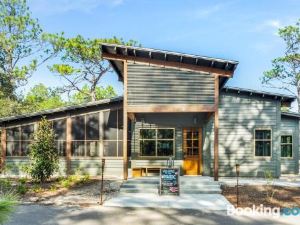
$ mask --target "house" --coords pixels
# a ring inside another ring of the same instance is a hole
[[[300,114],[280,111],[282,107],[290,107],[296,96],[294,96],[244,89],[229,87],[225,84],[233,75],[239,62],[233,61],[152,49],[109,44],[102,44],[103,57],[108,60],[124,85],[124,96],[116,98],[61,108],[25,115],[16,116],[0,119],[1,135],[2,163],[9,165],[12,174],[21,174],[20,165],[28,163],[28,148],[38,121],[44,116],[52,122],[56,135],[56,143],[60,156],[60,174],[71,173],[77,169],[96,175],[101,173],[101,159],[106,159],[105,168],[106,174],[127,178],[131,176],[141,176],[165,166],[168,159],[172,156],[175,167],[181,167],[181,174],[213,176],[216,181],[219,176],[235,176],[235,165],[240,164],[240,176],[264,176],[265,171],[271,171],[275,177],[285,174],[299,174],[299,122]]]

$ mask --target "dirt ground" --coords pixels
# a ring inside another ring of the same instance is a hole
[[[100,200],[100,193],[101,181],[98,179],[92,179],[83,183],[74,185],[74,186],[67,188],[61,187],[55,190],[52,190],[48,188],[43,188],[43,190],[38,192],[29,191],[21,197],[23,202],[32,202],[48,204],[67,205],[78,205],[83,207],[92,205],[99,204]],[[103,197],[104,201],[114,196],[119,190],[121,183],[120,181],[110,180],[104,180]]]
[[[239,203],[238,207],[252,207],[254,203],[254,205],[258,205],[263,204],[264,206],[275,207],[300,207],[300,187],[285,187],[277,186],[269,187],[265,185],[264,186],[260,185],[243,185],[239,187]],[[237,190],[236,186],[234,187],[230,186],[222,186],[222,193],[235,207],[237,204]],[[273,198],[269,197],[273,194]]]

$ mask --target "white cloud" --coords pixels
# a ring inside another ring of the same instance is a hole
[[[52,14],[63,13],[71,11],[78,11],[82,12],[89,13],[95,9],[102,5],[110,6],[111,7],[115,7],[122,4],[125,0],[29,0],[28,3],[32,11],[35,12],[43,14]]]

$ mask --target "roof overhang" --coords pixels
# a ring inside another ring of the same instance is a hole
[[[262,91],[255,90],[242,88],[234,87],[227,87],[227,86],[223,88],[223,92],[226,92],[239,94],[243,94],[265,98],[269,98],[281,101],[283,103],[291,103],[296,100],[296,96],[290,95],[281,94],[277,93]]]
[[[300,119],[300,114],[295,112],[281,112],[281,116],[291,118]]]
[[[44,116],[47,116],[63,112],[69,112],[91,107],[95,106],[99,106],[107,104],[115,103],[124,101],[123,100],[123,96],[120,96],[109,99],[104,99],[92,102],[84,103],[75,105],[71,105],[42,111],[26,114],[19,115],[7,117],[0,118],[0,126],[1,126],[5,123],[13,121],[17,121],[19,120],[32,118]]]
[[[237,61],[221,59],[189,54],[185,54],[181,53],[155,49],[129,46],[112,44],[102,44],[101,49],[103,58],[107,59],[110,63],[119,76],[122,81],[123,77],[123,61],[127,60],[128,61],[139,62],[151,64],[156,65],[160,65],[166,67],[171,67],[196,71],[209,72],[207,73],[217,74],[221,77],[222,81],[220,80],[222,87],[226,82],[233,74],[238,64]]]

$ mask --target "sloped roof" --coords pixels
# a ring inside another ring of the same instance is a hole
[[[282,101],[283,102],[292,102],[296,100],[296,96],[277,93],[264,91],[255,90],[251,89],[242,88],[226,86],[223,88],[223,92],[228,92],[242,94],[247,94],[255,96],[266,97],[277,99]]]
[[[45,110],[37,112],[26,114],[19,115],[7,117],[0,118],[0,126],[2,122],[7,122],[15,120],[19,120],[23,119],[28,118],[39,116],[44,116],[54,114],[54,113],[65,112],[73,111],[79,109],[102,105],[111,103],[120,102],[124,99],[123,98],[122,96],[120,96],[113,98],[109,99],[97,100],[99,101],[85,103],[56,108],[54,109]]]

